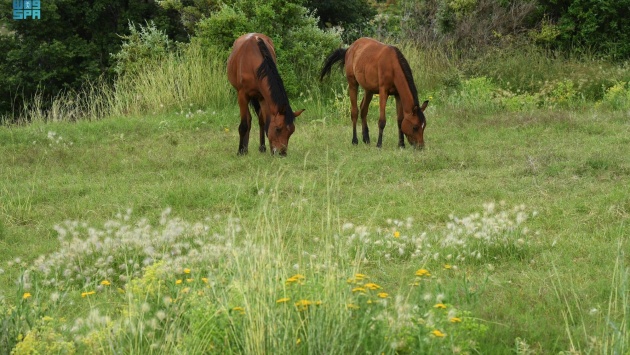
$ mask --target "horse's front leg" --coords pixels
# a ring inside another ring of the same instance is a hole
[[[238,101],[240,112],[241,121],[239,127],[239,134],[240,138],[239,143],[238,155],[244,155],[248,153],[248,149],[249,135],[251,127],[251,116],[248,105],[249,101],[245,94],[238,93]]]
[[[252,100],[252,104],[255,108],[258,119],[259,126],[260,130],[259,131],[260,139],[259,152],[266,153],[265,136],[265,123],[268,116],[265,109],[266,105],[265,105],[264,101]]]
[[[382,147],[382,141],[383,131],[385,127],[386,123],[386,105],[388,97],[388,93],[384,90],[380,90],[379,94],[379,98],[380,114],[378,124],[379,128],[379,132],[377,144],[378,149]]]
[[[369,106],[373,97],[372,93],[366,91],[363,99],[361,103],[360,112],[362,123],[362,127],[363,143],[369,144],[370,142],[369,131],[367,123],[367,117]]]
[[[357,100],[358,88],[358,83],[350,78],[348,78],[349,88],[349,93],[351,105],[351,118],[353,126],[353,133],[352,144],[357,146],[358,142],[356,127],[358,116]]]
[[[397,119],[399,135],[399,147],[401,148],[405,148],[404,137],[404,135],[401,128],[402,128],[402,123],[404,116],[402,106],[402,104],[399,96],[396,96],[396,101]]]

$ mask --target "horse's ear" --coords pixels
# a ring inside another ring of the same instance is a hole
[[[304,113],[305,109],[302,109],[294,112],[294,117],[297,117],[301,115],[303,111]]]
[[[423,113],[424,111],[428,105],[429,101],[427,100],[425,100],[420,108]]]

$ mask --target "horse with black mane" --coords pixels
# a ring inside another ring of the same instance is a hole
[[[305,110],[293,112],[290,106],[286,91],[276,65],[276,55],[272,40],[264,34],[256,33],[250,33],[241,36],[234,42],[233,49],[227,61],[227,73],[230,83],[237,91],[241,122],[239,126],[240,139],[239,143],[238,154],[242,155],[248,153],[249,136],[252,118],[248,105],[253,107],[259,119],[260,135],[259,152],[266,152],[265,139],[265,132],[269,140],[272,154],[286,155],[289,139],[295,130],[294,120]]]
[[[339,62],[345,70],[346,78],[348,83],[351,106],[351,117],[353,125],[353,134],[352,143],[356,145],[358,141],[356,127],[358,117],[357,98],[359,85],[366,91],[361,103],[360,110],[362,125],[363,143],[370,143],[369,131],[366,118],[369,106],[374,94],[379,94],[380,117],[378,123],[379,131],[377,147],[382,147],[382,136],[386,121],[385,110],[388,96],[392,95],[396,97],[397,118],[399,133],[399,147],[405,147],[404,136],[406,136],[409,143],[416,148],[421,148],[425,145],[423,135],[426,125],[426,119],[423,113],[429,102],[425,100],[422,105],[419,104],[417,91],[409,64],[399,49],[393,46],[387,45],[373,39],[364,37],[357,40],[347,48],[340,48],[331,53],[325,61],[320,74],[320,82],[330,72],[333,65]]]

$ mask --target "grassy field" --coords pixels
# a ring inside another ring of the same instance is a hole
[[[592,109],[535,109],[513,113],[435,104],[427,108],[426,150],[398,149],[395,121],[389,120],[382,149],[364,145],[352,146],[350,119],[331,104],[295,101],[293,107],[308,109],[299,119],[284,160],[251,150],[248,156],[238,157],[237,107],[190,109],[182,113],[110,118],[95,122],[37,123],[20,127],[0,127],[0,289],[5,315],[3,329],[14,335],[38,328],[21,346],[54,351],[149,353],[166,351],[239,353],[462,352],[477,350],[483,354],[517,353],[625,353],[629,350],[628,219],[630,212],[630,122],[627,111]],[[450,325],[433,320],[440,304],[452,310]],[[161,305],[166,296],[180,301],[180,309]],[[377,130],[374,109],[369,117],[374,141]],[[382,292],[371,294],[363,275]],[[159,321],[153,332],[138,325]],[[59,233],[79,238],[62,244]],[[188,290],[180,289],[177,281],[190,282]],[[5,338],[3,351],[17,340]],[[364,310],[379,302],[379,311]],[[105,334],[125,342],[111,343]],[[283,314],[278,307],[296,308]],[[121,239],[110,245],[103,238]],[[14,282],[33,266],[19,284]]]

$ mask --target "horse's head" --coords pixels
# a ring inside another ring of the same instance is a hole
[[[295,126],[293,120],[288,123],[287,124],[285,108],[281,108],[277,114],[272,117],[269,123],[267,133],[271,149],[271,154],[274,155],[277,153],[281,156],[286,156],[289,138],[295,132]],[[292,113],[294,118],[299,116],[304,110],[303,109]]]
[[[424,142],[423,135],[426,125],[426,119],[423,113],[429,102],[425,100],[421,106],[415,106],[410,114],[405,114],[401,125],[401,129],[403,133],[407,138],[408,142],[415,148],[424,148]]]

